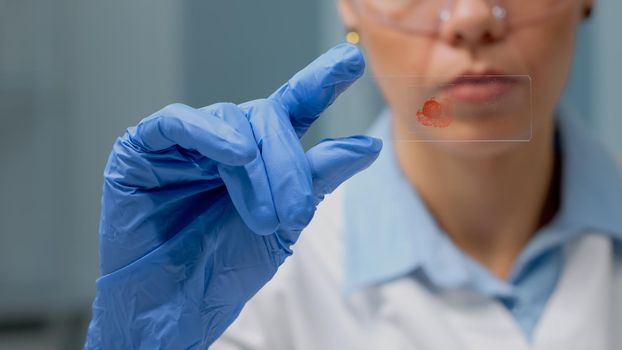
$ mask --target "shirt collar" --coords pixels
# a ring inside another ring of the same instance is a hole
[[[388,281],[422,269],[429,280],[435,285],[447,287],[463,285],[482,276],[473,276],[474,269],[468,269],[464,262],[469,260],[451,241],[438,225],[415,190],[401,172],[396,160],[391,133],[391,118],[389,112],[384,112],[370,130],[370,135],[383,139],[384,146],[380,156],[370,168],[354,177],[345,184],[345,277],[345,292],[349,293],[368,286]],[[562,244],[565,237],[588,231],[603,232],[622,242],[622,180],[615,163],[601,145],[590,137],[574,122],[565,118],[559,118],[561,145],[563,151],[561,208],[553,223],[564,230],[546,230],[549,235],[543,238],[551,245]],[[539,249],[547,244],[528,245],[527,250],[532,246]],[[534,254],[520,254],[523,259]]]

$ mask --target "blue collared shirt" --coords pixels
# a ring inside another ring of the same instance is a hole
[[[379,159],[368,169],[346,183],[345,215],[346,225],[345,261],[346,293],[406,276],[423,277],[436,288],[469,288],[497,299],[505,305],[529,339],[548,300],[556,286],[563,267],[562,246],[583,233],[598,232],[608,235],[618,244],[622,243],[622,178],[614,161],[599,143],[592,139],[574,122],[565,118],[558,118],[558,129],[561,140],[558,144],[562,154],[561,206],[558,212],[552,221],[537,232],[518,257],[509,280],[502,280],[459,249],[439,226],[413,187],[401,172],[396,161],[391,134],[391,117],[385,112],[371,130],[370,135],[383,139],[384,147]]]

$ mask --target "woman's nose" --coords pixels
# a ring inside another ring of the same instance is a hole
[[[505,10],[497,5],[489,3],[487,0],[454,0],[451,4],[441,15],[440,36],[452,46],[474,46],[496,42],[505,36]]]

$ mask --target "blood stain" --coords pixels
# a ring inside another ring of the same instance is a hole
[[[424,126],[441,128],[445,128],[449,126],[453,119],[451,116],[451,103],[447,98],[443,98],[441,101],[437,101],[434,97],[432,97],[425,101],[421,109],[417,111],[416,116],[418,122]]]

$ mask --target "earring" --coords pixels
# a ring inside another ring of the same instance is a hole
[[[346,42],[350,43],[351,44],[358,44],[360,41],[360,37],[359,33],[355,30],[353,29],[349,29],[346,34]]]
[[[589,18],[591,16],[592,12],[592,6],[586,6],[584,9],[584,18]]]

